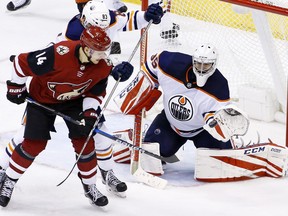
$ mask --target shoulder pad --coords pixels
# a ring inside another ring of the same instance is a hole
[[[33,52],[30,52],[27,57],[27,61],[30,68],[32,72],[36,75],[42,75],[53,70],[54,61],[55,57],[54,52],[54,46],[51,46],[47,48],[42,50],[38,50]]]

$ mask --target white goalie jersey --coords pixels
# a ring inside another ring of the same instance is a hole
[[[194,73],[191,72],[192,58],[190,55],[175,52],[175,53],[165,51],[157,55],[152,56],[142,68],[144,72],[150,76],[151,80],[160,85],[163,93],[163,104],[166,116],[174,131],[184,137],[191,137],[196,135],[202,131],[204,125],[214,114],[214,112],[227,105],[230,104],[229,90],[227,81],[217,69],[214,75],[207,82],[205,86],[201,88],[197,87],[195,82],[188,77]]]

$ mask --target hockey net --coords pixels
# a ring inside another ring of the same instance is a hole
[[[163,2],[168,12],[162,20],[161,25],[152,25],[147,38],[148,42],[146,46],[147,57],[163,50],[177,51],[192,54],[194,49],[202,43],[209,42],[215,45],[219,52],[219,60],[217,66],[229,81],[230,91],[231,97],[246,109],[254,110],[257,119],[268,121],[278,120],[285,124],[285,113],[287,113],[287,96],[288,52],[288,2],[284,0],[227,0],[223,1],[215,0],[167,0]],[[142,0],[142,9],[156,1]],[[259,110],[254,104],[260,104]]]

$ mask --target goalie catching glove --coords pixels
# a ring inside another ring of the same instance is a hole
[[[209,119],[207,123],[202,127],[207,131],[216,139],[220,141],[227,142],[233,136],[242,136],[246,134],[249,126],[249,120],[247,116],[240,109],[235,106],[231,104],[224,107],[218,110],[215,114],[213,118]]]

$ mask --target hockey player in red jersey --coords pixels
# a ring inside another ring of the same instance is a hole
[[[99,162],[99,168],[103,177],[103,181],[106,185],[108,190],[112,192],[121,197],[125,197],[124,191],[126,187],[124,182],[120,182],[113,172],[112,149],[112,144],[110,140],[100,135],[96,135],[94,139],[97,139],[96,151]],[[85,23],[85,27],[91,26],[108,27],[109,23],[107,20],[97,19],[103,15],[108,15],[109,11],[103,3],[95,1],[79,0],[75,0],[81,11],[83,6],[88,2],[89,2],[82,16],[86,16]],[[22,126],[11,140],[7,145],[5,152],[0,152],[0,182],[3,174],[9,163],[9,159],[17,145],[23,141],[23,135],[25,127],[25,114],[24,116]],[[149,22],[146,21],[152,19],[154,23],[160,22],[163,14],[163,9],[157,4],[150,6],[150,9],[145,12],[136,12],[139,15],[129,16],[131,20],[136,19],[142,21],[141,26],[138,22],[133,22],[136,26],[140,27],[145,25]],[[81,34],[85,28],[81,23],[79,19],[80,15],[75,17],[69,22],[65,37],[60,37],[57,39],[61,41],[64,40],[79,40]],[[113,35],[117,31],[126,25],[122,21],[128,22],[124,16],[120,16],[116,24],[116,17],[110,16],[113,21],[114,19],[112,27],[107,30],[109,35]],[[107,129],[104,123],[101,129],[105,131]],[[110,178],[114,180],[112,186],[109,180]],[[94,10],[90,9],[89,6],[93,6]],[[115,14],[114,12],[110,11],[110,14]],[[137,29],[136,27],[132,27],[132,29]],[[95,9],[96,5],[99,9]],[[97,10],[103,8],[105,10]],[[147,20],[144,19],[144,15],[145,16]],[[59,88],[56,85],[55,88]],[[108,178],[108,181],[105,179]]]
[[[66,41],[58,43],[45,49],[21,54],[15,58],[12,74],[12,79],[7,81],[7,99],[12,102],[18,104],[24,103],[28,93],[26,86],[27,77],[32,77],[29,87],[29,96],[35,100],[51,108],[70,116],[75,119],[85,120],[85,126],[80,125],[76,125],[68,121],[64,120],[69,130],[69,137],[73,145],[76,155],[79,154],[98,116],[97,110],[106,94],[106,89],[108,78],[110,74],[116,79],[123,81],[127,80],[131,75],[133,71],[133,67],[129,62],[124,62],[114,68],[107,60],[106,52],[111,47],[111,41],[104,30],[100,28],[91,26],[83,32],[79,41]],[[4,207],[8,205],[15,185],[18,180],[29,167],[40,152],[44,150],[50,137],[50,131],[54,131],[54,123],[56,116],[46,110],[29,103],[27,105],[27,118],[23,142],[15,148],[11,157],[9,166],[6,171],[0,183],[0,205]],[[85,195],[95,206],[104,206],[108,204],[108,199],[96,188],[96,184],[97,161],[94,144],[94,140],[90,139],[77,164],[79,171],[78,175],[83,185]]]

